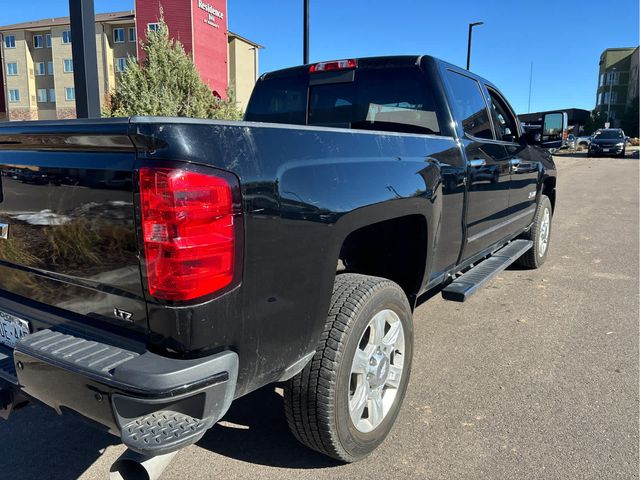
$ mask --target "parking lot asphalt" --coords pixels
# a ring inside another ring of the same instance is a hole
[[[406,479],[638,479],[639,417],[638,411],[639,351],[638,311],[639,236],[639,159],[589,159],[580,154],[557,157],[559,176],[549,261],[538,271],[509,268],[464,304],[445,302],[437,295],[419,307],[415,314],[415,356],[409,390],[397,424],[384,444],[371,456],[358,464],[340,465],[300,446],[288,432],[277,390],[268,387],[235,402],[227,416],[197,444],[179,453],[161,479],[349,479],[353,478]],[[115,438],[74,419],[59,417],[44,407],[34,406],[16,412],[8,422],[0,422],[0,479],[105,479],[113,462],[124,449]]]

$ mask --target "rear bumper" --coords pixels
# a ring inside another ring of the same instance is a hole
[[[16,377],[12,383],[10,375],[3,375],[5,384],[10,386],[14,399],[23,396],[34,398],[56,409],[59,413],[74,412],[101,425],[121,438],[126,446],[144,455],[158,455],[172,452],[198,441],[227,411],[235,395],[239,359],[235,352],[226,351],[204,358],[185,360],[166,358],[147,351],[139,352],[125,349],[106,342],[85,339],[78,334],[45,329],[22,338],[11,353]],[[7,357],[7,349],[3,349],[0,353]]]

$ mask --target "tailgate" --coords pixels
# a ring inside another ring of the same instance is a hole
[[[136,237],[133,172],[135,152],[127,133],[128,121],[113,120],[7,124],[0,129],[0,295],[10,294],[43,304],[90,317],[99,323],[114,324],[128,329],[147,330],[146,307],[142,289]]]

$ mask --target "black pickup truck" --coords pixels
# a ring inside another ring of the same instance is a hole
[[[0,411],[4,417],[33,398],[63,413],[76,413],[119,436],[130,449],[148,457],[165,455],[198,441],[225,413],[233,400],[268,384],[283,384],[286,415],[294,436],[309,447],[346,462],[362,459],[382,442],[396,419],[408,384],[414,346],[411,314],[425,293],[441,292],[447,300],[463,301],[492,276],[514,262],[536,269],[547,259],[557,173],[551,155],[536,144],[542,139],[524,133],[510,105],[495,86],[470,72],[428,56],[397,56],[324,62],[268,73],[258,80],[243,122],[148,118],[8,123],[0,128]],[[20,181],[37,175],[37,184]]]

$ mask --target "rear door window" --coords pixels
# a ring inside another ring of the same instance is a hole
[[[452,99],[451,103],[457,121],[461,122],[465,134],[482,139],[494,139],[486,103],[482,93],[480,84],[474,79],[447,69],[447,79],[450,87]]]

